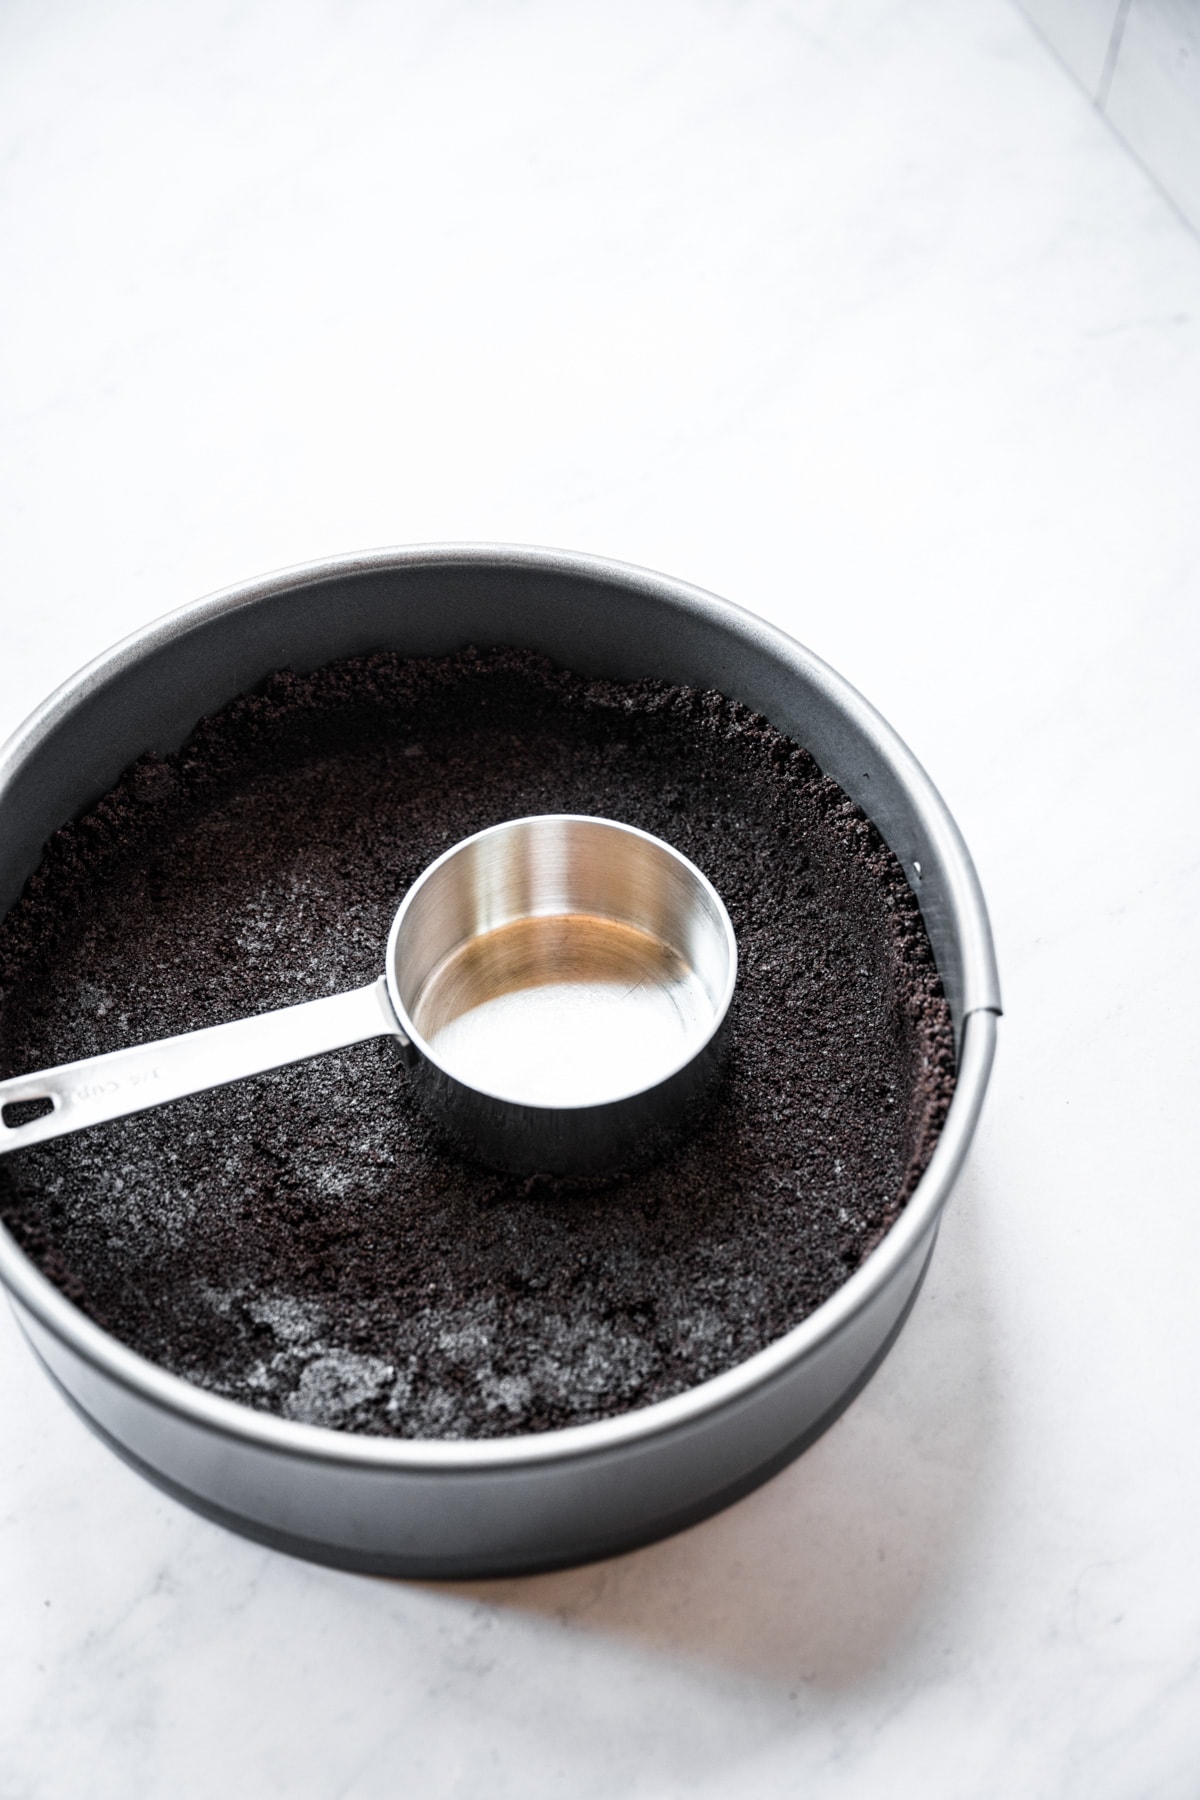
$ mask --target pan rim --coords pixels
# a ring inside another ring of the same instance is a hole
[[[746,634],[819,681],[875,743],[935,841],[952,875],[950,902],[958,935],[966,942],[957,1080],[951,1106],[929,1163],[895,1224],[853,1274],[799,1325],[735,1367],[664,1400],[595,1422],[541,1433],[486,1439],[378,1439],[284,1419],[210,1393],[140,1356],[86,1317],[41,1273],[0,1223],[0,1276],[14,1299],[75,1355],[138,1399],[205,1431],[290,1458],[380,1472],[499,1471],[610,1454],[684,1429],[745,1400],[840,1336],[900,1269],[921,1239],[934,1230],[974,1135],[990,1074],[1001,1007],[987,909],[964,841],[938,792],[904,742],[853,686],[794,639],[734,603],[665,575],[586,553],[519,545],[479,543],[401,546],[326,558],[284,568],[185,604],[146,624],[85,665],[43,701],[0,751],[0,801],[25,762],[75,709],[131,665],[217,617],[271,598],[360,574],[445,566],[505,567],[571,575],[665,597],[681,609]]]

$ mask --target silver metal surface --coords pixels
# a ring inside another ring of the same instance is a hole
[[[400,1033],[383,978],[366,988],[295,1005],[241,1020],[122,1049],[0,1082],[0,1153],[14,1151],[226,1083],[236,1081],[389,1032]],[[54,1110],[13,1126],[3,1122],[4,1108],[48,1100]]]
[[[579,1175],[616,1168],[649,1133],[658,1149],[699,1100],[716,1067],[712,1050],[727,1014],[736,979],[736,943],[726,908],[706,878],[676,850],[637,828],[588,816],[546,815],[502,823],[454,845],[416,879],[396,914],[388,939],[385,977],[365,988],[0,1081],[0,1154],[379,1036],[397,1037],[426,1103],[471,1150],[516,1171]],[[5,1109],[42,1100],[53,1109],[21,1124],[5,1122]]]
[[[706,877],[672,847],[632,827],[586,816],[553,815],[508,822],[467,839],[428,868],[407,893],[391,929],[386,962],[390,996],[401,1028],[420,1057],[412,1073],[427,1109],[485,1160],[514,1169],[578,1175],[617,1167],[641,1148],[653,1154],[693,1115],[719,1067],[723,1030],[736,979],[737,949],[727,910]]]
[[[413,655],[443,653],[464,644],[524,644],[582,673],[628,680],[651,676],[731,693],[798,739],[867,811],[905,868],[921,906],[954,1017],[959,1059],[955,1098],[930,1164],[899,1220],[859,1270],[800,1326],[747,1362],[668,1401],[591,1426],[508,1439],[445,1442],[364,1438],[256,1413],[184,1382],[136,1355],[85,1318],[0,1231],[0,1270],[37,1355],[93,1428],[147,1476],[200,1510],[263,1541],[342,1566],[424,1576],[513,1573],[609,1554],[694,1521],[771,1474],[835,1418],[885,1354],[912,1303],[982,1106],[995,1046],[999,992],[986,909],[961,835],[920,765],[869,704],[808,650],[728,603],[671,579],[595,558],[522,548],[482,546],[381,551],[286,571],[180,610],[94,663],[36,713],[0,757],[0,906],[17,896],[51,830],[100,795],[140,751],[176,748],[198,719],[281,666],[307,667],[385,646]]]

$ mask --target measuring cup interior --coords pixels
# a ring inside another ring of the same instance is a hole
[[[718,1028],[732,993],[737,953],[725,908],[707,880],[682,855],[634,828],[588,817],[552,815],[509,822],[467,840],[433,864],[409,891],[389,938],[387,976],[398,1018],[423,1053],[455,1079],[494,1098],[532,1106],[591,1106],[628,1096],[660,1082],[695,1056]]]

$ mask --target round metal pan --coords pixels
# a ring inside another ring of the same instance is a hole
[[[581,1428],[487,1441],[389,1440],[345,1434],[252,1411],[187,1383],[136,1355],[78,1312],[0,1229],[0,1268],[20,1324],[50,1375],[92,1428],[134,1467],[197,1510],[265,1543],[335,1565],[398,1575],[445,1578],[528,1572],[613,1554],[696,1521],[766,1479],[824,1430],[871,1375],[903,1324],[932,1251],[940,1215],[973,1136],[989,1076],[1001,1003],[987,914],[973,866],[954,821],[913,755],[860,695],[810,652],[757,618],[686,583],[593,557],[518,547],[433,547],[378,551],[285,570],[183,608],[127,639],[64,686],[23,726],[0,756],[0,913],[13,904],[52,830],[100,796],[139,753],[177,749],[198,720],[284,665],[307,671],[333,659],[390,647],[408,655],[438,655],[469,643],[526,645],[584,674],[631,680],[649,676],[721,691],[750,705],[800,742],[868,813],[904,868],[920,904],[955,1022],[959,1075],[950,1113],[929,1166],[898,1222],[845,1285],[795,1330],[732,1370],[659,1404]]]

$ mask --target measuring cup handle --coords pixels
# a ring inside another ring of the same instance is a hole
[[[413,1046],[398,1024],[383,977],[371,986],[45,1070],[0,1082],[0,1153],[14,1150],[378,1036],[392,1034],[411,1055]],[[14,1103],[49,1099],[54,1110],[15,1126],[4,1123],[3,1110]]]

